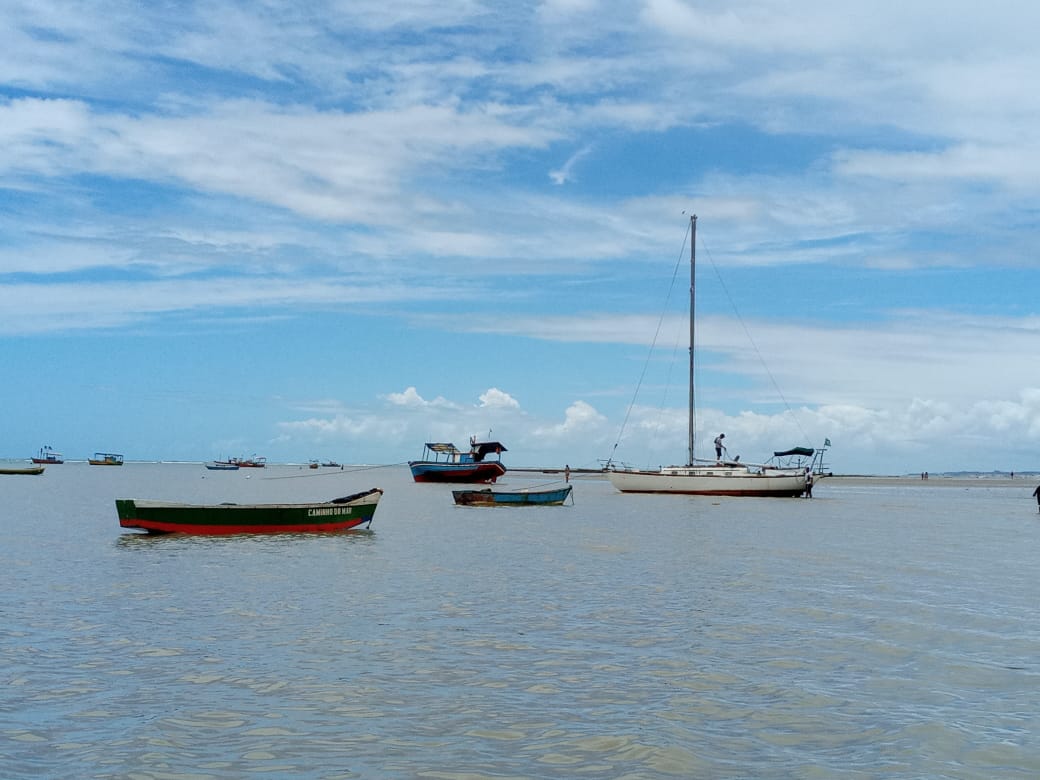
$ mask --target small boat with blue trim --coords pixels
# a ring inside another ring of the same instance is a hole
[[[153,534],[177,533],[203,535],[302,533],[324,533],[341,531],[370,525],[383,491],[377,487],[358,493],[324,502],[284,504],[239,504],[229,503],[202,505],[135,499],[116,499],[120,527],[142,529]]]
[[[236,471],[241,467],[236,463],[228,461],[214,461],[205,464],[206,469],[214,471]]]
[[[567,485],[562,488],[543,490],[519,490],[511,491],[486,489],[476,490],[458,490],[452,491],[455,504],[462,506],[554,506],[563,505],[567,498],[571,497],[572,485]]]

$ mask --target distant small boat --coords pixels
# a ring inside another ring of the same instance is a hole
[[[545,506],[562,505],[571,494],[572,486],[568,485],[562,488],[547,490],[528,490],[508,491],[494,490],[487,488],[480,490],[458,490],[452,491],[454,500],[457,505],[465,506]]]
[[[219,461],[213,461],[204,465],[208,470],[223,471],[234,471],[239,469],[239,465],[234,463]]]
[[[0,467],[0,475],[39,475],[44,473],[45,467],[41,465],[36,466],[24,467]]]
[[[232,458],[230,462],[244,468],[264,468],[266,465],[266,457],[258,457],[254,455],[253,457],[244,459]]]
[[[60,464],[64,463],[63,456],[59,453],[55,452],[50,446],[44,446],[39,451],[37,455],[31,459],[34,464]]]
[[[377,487],[330,501],[296,504],[234,504],[198,505],[134,499],[116,499],[120,527],[142,529],[154,534],[176,533],[207,535],[296,533],[319,533],[340,531],[370,525],[383,491]]]
[[[227,470],[237,469],[241,467],[246,468],[262,468],[266,466],[266,458],[253,456],[252,458],[243,458],[231,457],[226,460],[222,460],[212,461],[215,465],[223,467],[228,467]]]
[[[322,467],[342,468],[341,464],[335,461],[328,461],[320,463]]]
[[[313,469],[318,469],[320,465],[318,461],[317,460],[313,460],[308,463],[308,468]]]
[[[465,483],[493,483],[506,472],[506,467],[501,463],[500,454],[507,450],[501,443],[494,441],[478,442],[472,438],[469,452],[463,452],[450,443],[425,443],[423,460],[408,462],[415,482]],[[490,454],[497,456],[494,460],[484,460]]]
[[[90,465],[101,466],[122,466],[125,458],[120,454],[106,453],[98,452],[91,458],[87,460]]]

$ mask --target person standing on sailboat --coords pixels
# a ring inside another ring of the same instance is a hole
[[[722,433],[714,439],[714,443],[717,459],[720,463],[722,459],[722,454],[725,448],[723,442],[723,438],[724,440],[726,434]]]

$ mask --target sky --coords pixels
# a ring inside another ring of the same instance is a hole
[[[729,454],[759,463],[778,449],[831,442],[826,464],[838,474],[897,474],[967,470],[1040,470],[1040,117],[1039,5],[1025,2],[877,2],[854,5],[817,0],[693,0],[494,2],[463,0],[86,3],[4,0],[0,21],[0,457],[25,458],[46,444],[77,460],[103,450],[134,460],[198,460],[258,454],[274,462],[400,463],[421,457],[425,441],[501,440],[507,465],[597,468],[605,459],[642,468],[686,460],[689,214],[697,214],[697,456],[709,457],[714,435],[725,431]]]

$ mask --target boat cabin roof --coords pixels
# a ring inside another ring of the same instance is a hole
[[[471,451],[480,456],[490,453],[500,453],[508,450],[499,442],[490,441],[488,442],[478,442],[473,444]]]
[[[425,443],[426,448],[433,452],[444,454],[444,453],[451,454],[459,454],[460,452],[453,443]]]
[[[488,441],[490,442],[478,442],[473,444],[471,451],[476,454],[483,455],[490,453],[498,453],[507,451],[507,448],[499,442]],[[463,453],[452,443],[425,443],[426,448],[435,453],[454,455]]]

